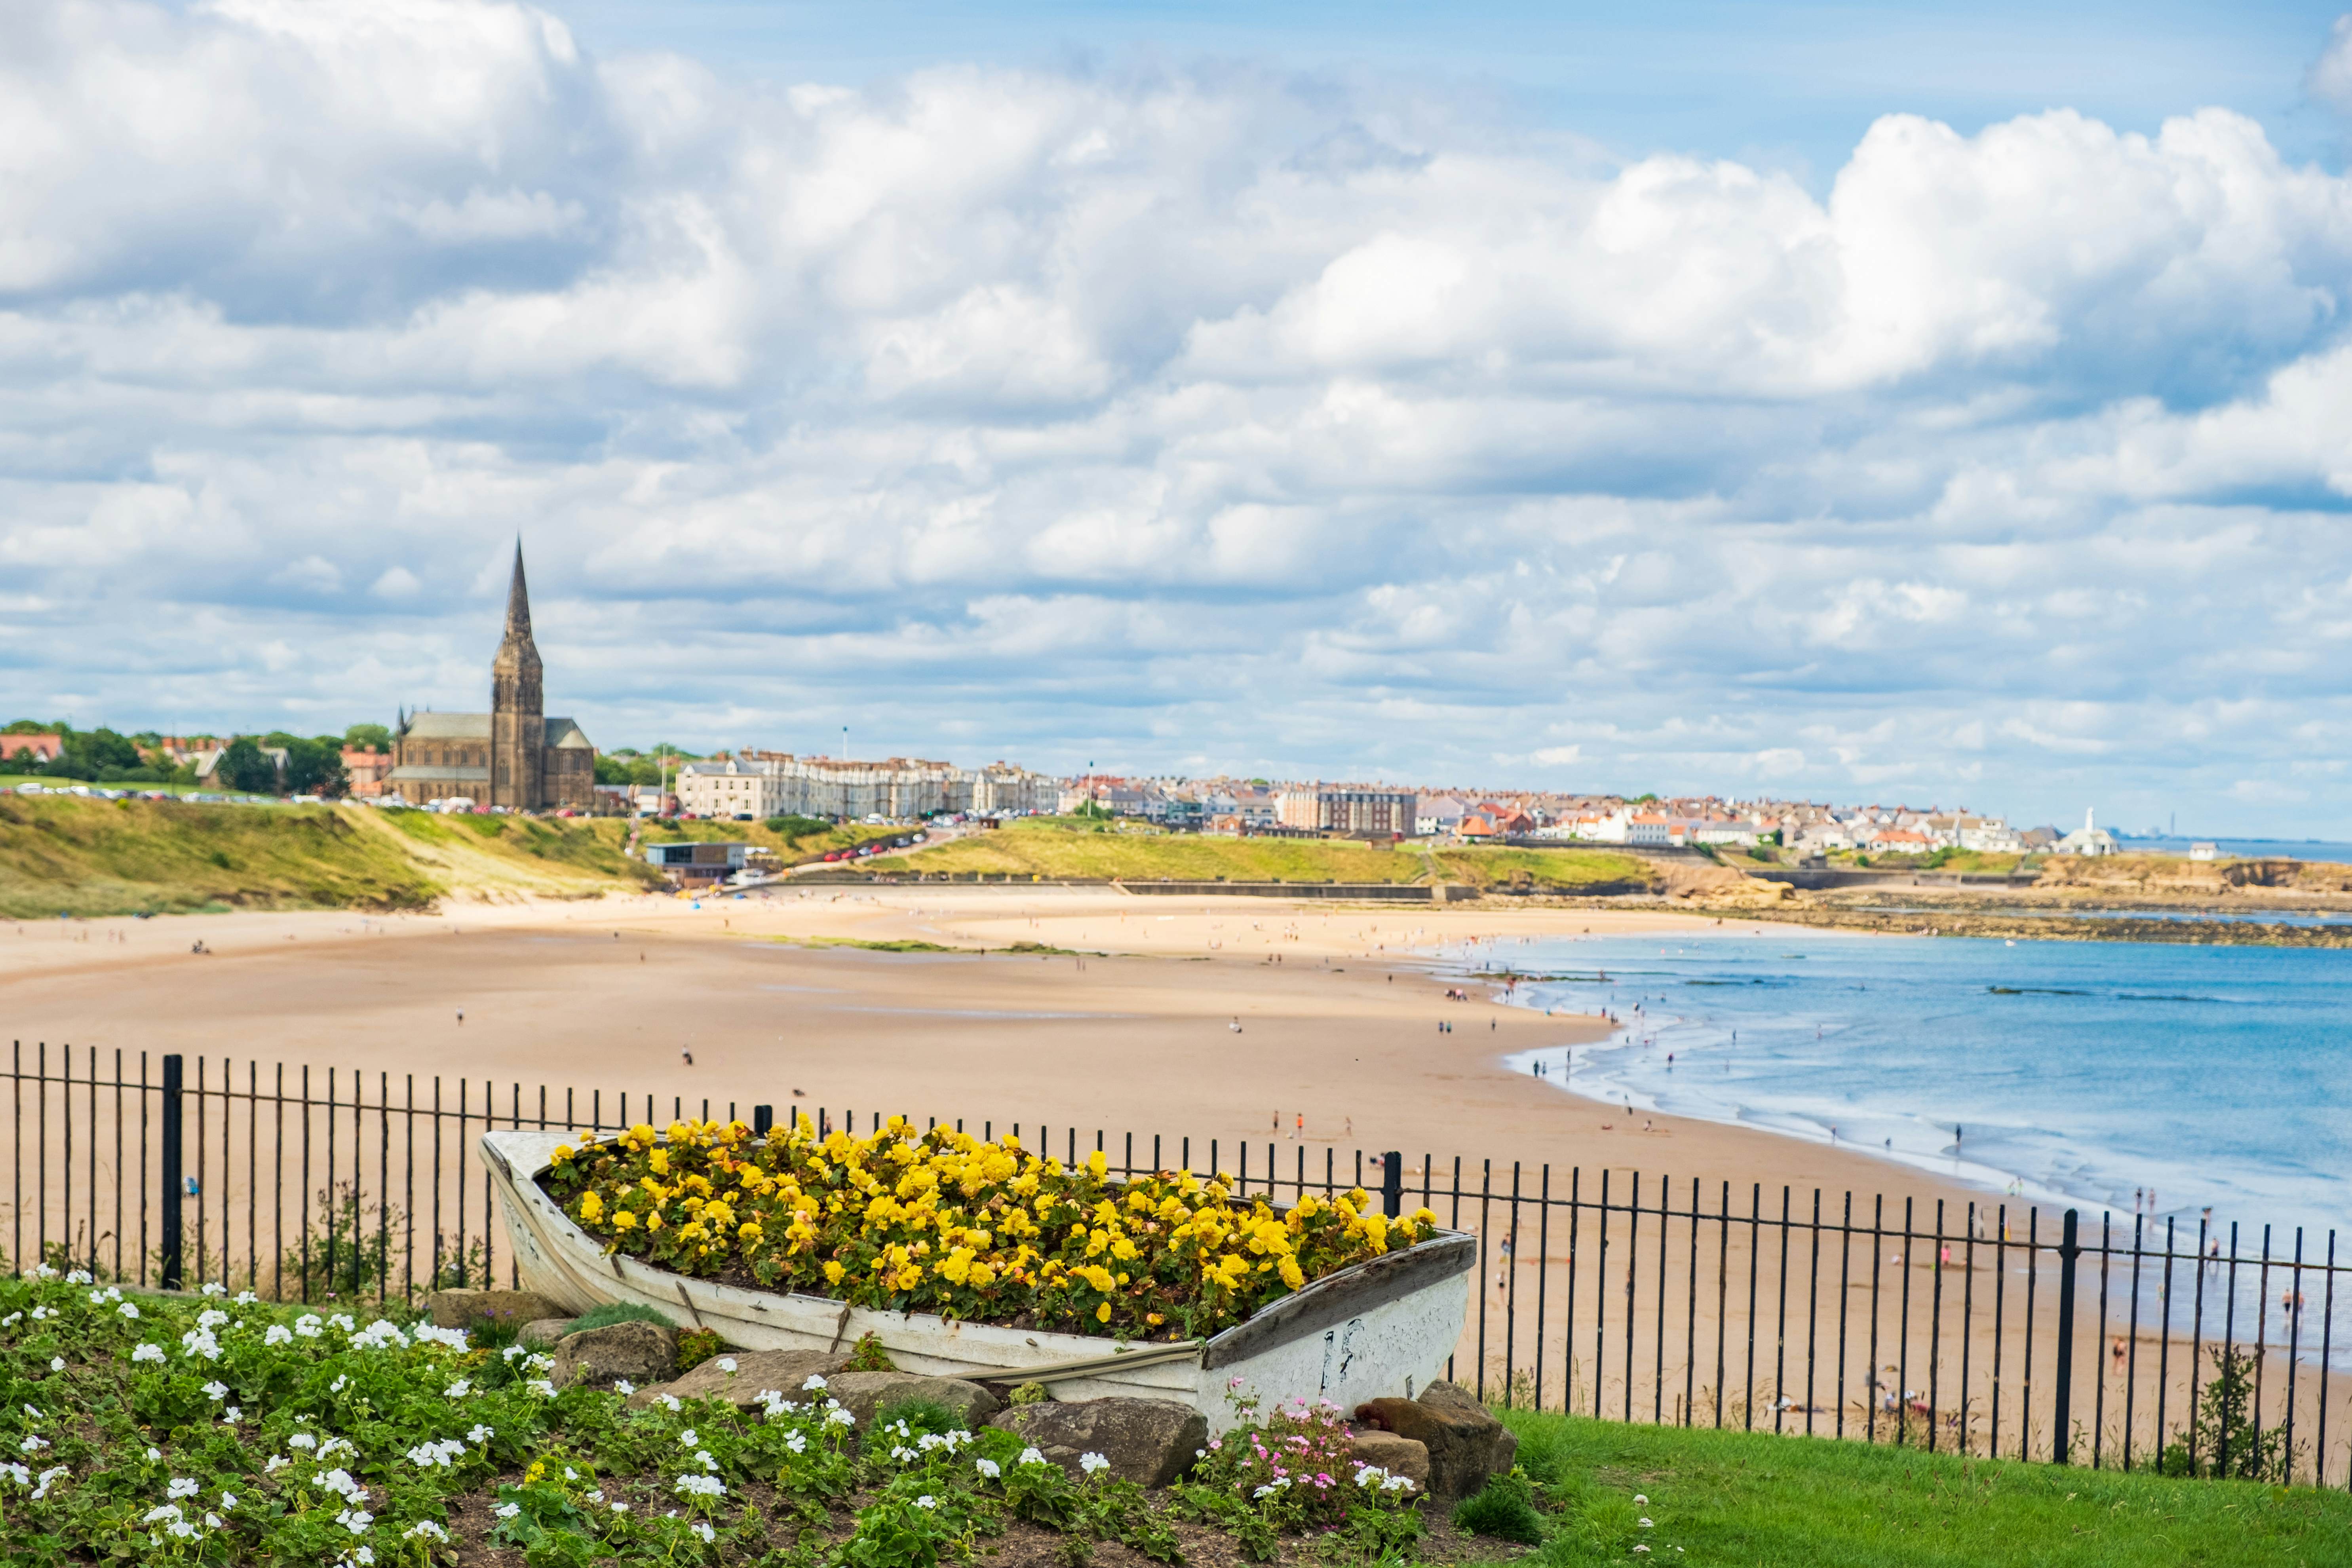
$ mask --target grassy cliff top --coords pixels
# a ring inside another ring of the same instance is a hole
[[[1531,886],[1563,889],[1647,887],[1655,880],[1650,866],[1637,857],[1595,849],[1428,849],[1326,839],[1216,837],[1171,832],[1137,822],[1038,817],[1016,820],[1001,828],[867,863],[875,871],[1069,879],[1327,882],[1406,884],[1443,881],[1477,886],[1508,885],[1522,875]]]

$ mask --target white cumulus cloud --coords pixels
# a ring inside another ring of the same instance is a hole
[[[1445,101],[1216,66],[1053,71],[948,66],[873,84],[750,85],[677,55],[597,58],[545,11],[488,0],[24,0],[0,39],[0,550],[20,612],[0,634],[29,712],[76,700],[216,723],[347,722],[408,702],[477,701],[512,538],[526,538],[551,700],[608,744],[665,737],[822,748],[845,721],[893,750],[1458,780],[1514,754],[1535,784],[1881,793],[2032,812],[2043,792],[2303,824],[2345,806],[2337,774],[2264,795],[2240,781],[2289,773],[2352,731],[2333,672],[2351,635],[2352,186],[2285,159],[2253,119],[2193,102],[2146,134],[2059,108],[1970,131],[1892,112],[1819,185],[1738,160],[1662,153],[1620,160]],[[2340,25],[2309,85],[2342,97],[2347,37]],[[118,629],[103,654],[60,632],[99,621]]]

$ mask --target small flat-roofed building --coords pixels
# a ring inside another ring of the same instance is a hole
[[[748,864],[749,847],[739,841],[652,844],[643,849],[646,863],[661,869],[670,879],[683,884],[721,881]]]

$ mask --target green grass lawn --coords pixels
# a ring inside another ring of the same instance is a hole
[[[2179,1479],[1942,1456],[1825,1439],[1620,1425],[1569,1416],[1498,1412],[1520,1436],[1520,1462],[1558,1510],[1541,1559],[1561,1565],[1636,1561],[1763,1568],[2161,1568],[2176,1565],[2278,1564],[2282,1568],[2336,1568],[2352,1563],[2352,1495],[2313,1489]]]
[[[1093,822],[1072,818],[1028,818],[934,847],[871,861],[877,871],[1091,879],[1402,883],[1434,879],[1479,887],[1507,885],[1522,875],[1532,886],[1572,890],[1588,885],[1646,886],[1655,879],[1649,865],[1635,857],[1592,849],[1458,848],[1434,852],[1344,840],[1224,837],[1171,832],[1136,822]]]

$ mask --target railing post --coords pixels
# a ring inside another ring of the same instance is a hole
[[[2076,1264],[2080,1250],[2078,1244],[2078,1211],[2071,1208],[2064,1213],[2059,1249],[2060,1272],[2053,1446],[2053,1461],[2060,1466],[2070,1463],[2071,1434],[2071,1396]]]
[[[772,1105],[761,1104],[752,1107],[752,1127],[755,1136],[763,1140],[769,1136],[773,1123],[773,1109]]]
[[[166,1289],[179,1289],[183,1284],[182,1229],[183,1163],[183,1057],[171,1053],[163,1058],[161,1250],[160,1287]]]
[[[1384,1215],[1391,1219],[1401,1217],[1402,1211],[1402,1167],[1401,1152],[1391,1151],[1382,1154],[1381,1198]]]

